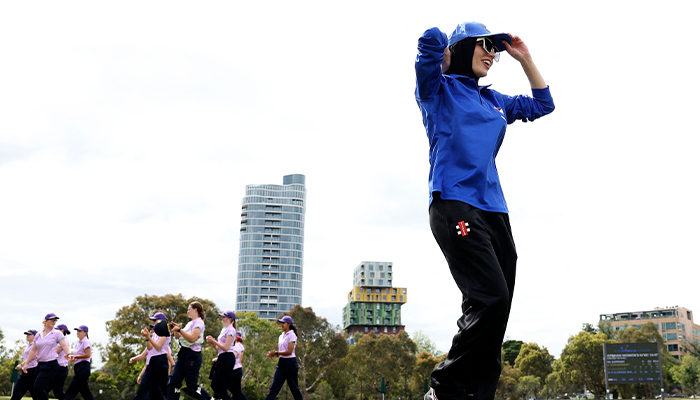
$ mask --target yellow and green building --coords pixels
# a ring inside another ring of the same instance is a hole
[[[351,337],[355,332],[366,333],[372,332],[390,334],[397,334],[406,328],[401,323],[401,306],[407,302],[407,288],[392,287],[393,275],[393,262],[363,261],[355,268],[353,276],[354,285],[348,296],[348,302],[343,310],[343,327]]]

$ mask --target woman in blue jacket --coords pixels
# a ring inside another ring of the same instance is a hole
[[[457,323],[459,328],[445,361],[439,364],[431,375],[431,389],[425,396],[426,400],[470,399],[474,400],[493,399],[501,368],[500,352],[512,301],[517,256],[508,217],[508,211],[496,168],[495,159],[504,137],[507,125],[517,120],[532,121],[553,111],[554,105],[548,87],[536,67],[525,43],[519,37],[504,33],[492,34],[482,23],[461,23],[449,37],[436,28],[428,29],[419,40],[416,62],[416,99],[420,108],[430,145],[429,208],[431,230],[446,259],[452,275],[463,296],[462,314]],[[532,89],[532,96],[507,96],[478,83],[498,61],[503,50],[520,63]]]

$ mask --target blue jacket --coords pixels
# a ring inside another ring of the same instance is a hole
[[[442,199],[457,200],[486,211],[507,213],[508,211],[496,168],[495,159],[503,140],[507,125],[517,120],[532,121],[553,111],[554,105],[548,88],[532,90],[533,97],[525,96],[506,96],[486,86],[478,86],[475,80],[462,75],[442,75],[441,64],[448,37],[436,27],[426,31],[418,42],[418,54],[415,65],[417,82],[415,96],[421,111],[430,146],[430,164],[429,187],[431,205],[434,192],[439,192]]]

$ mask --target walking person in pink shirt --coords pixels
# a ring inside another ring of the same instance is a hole
[[[234,344],[237,336],[236,323],[236,317],[234,311],[227,311],[220,314],[223,326],[217,340],[210,336],[206,338],[207,342],[217,350],[218,354],[215,364],[214,376],[212,380],[212,387],[214,390],[214,395],[215,399],[231,400],[228,390],[236,396],[234,380],[234,367],[236,363],[236,358]]]
[[[198,385],[199,373],[202,364],[201,345],[204,341],[204,336],[205,326],[203,319],[205,314],[201,303],[195,301],[189,304],[187,314],[191,320],[184,327],[180,324],[171,321],[173,335],[180,345],[175,366],[172,374],[169,378],[167,386],[167,400],[179,400],[180,396],[180,389],[184,378],[187,386],[181,391],[198,400],[208,400],[212,398],[205,390]]]
[[[23,372],[27,373],[27,369],[29,364],[36,359],[38,363],[38,370],[34,385],[34,389],[33,400],[48,400],[48,394],[51,384],[55,377],[59,372],[59,366],[57,360],[58,356],[56,348],[59,344],[67,355],[70,351],[63,334],[58,330],[54,329],[56,322],[59,318],[54,313],[50,313],[45,316],[43,323],[44,329],[35,336],[32,348],[23,363]]]
[[[245,349],[242,343],[242,336],[240,331],[236,331],[237,335],[236,342],[234,346],[234,353],[236,357],[236,362],[233,369],[233,389],[232,391],[234,399],[241,400],[248,400],[242,390],[242,356]]]
[[[158,399],[165,400],[169,368],[168,355],[171,338],[166,328],[164,333],[159,330],[160,336],[155,332],[151,333],[145,327],[141,332],[147,343],[147,363],[136,394],[133,400]],[[161,312],[157,312],[150,319],[155,322],[154,328],[158,325],[163,323],[167,324],[167,316]],[[135,360],[136,356],[129,361]]]
[[[79,392],[82,396],[83,400],[95,400],[88,386],[91,369],[91,342],[88,336],[88,326],[82,325],[78,328],[76,328],[78,340],[75,345],[73,353],[68,358],[74,362],[74,375],[65,394],[65,400],[74,400]]]
[[[59,400],[64,400],[65,393],[64,392],[64,388],[68,373],[68,365],[69,361],[66,353],[64,352],[62,347],[59,344],[56,349],[58,356],[59,372],[56,375],[51,385],[51,389],[53,392],[55,398]],[[63,334],[67,346],[70,347],[70,343],[67,338],[67,337],[71,332],[65,324],[60,324],[54,329],[60,330]]]
[[[295,355],[295,346],[297,342],[296,328],[293,324],[293,319],[289,316],[285,316],[277,321],[281,326],[283,331],[278,340],[278,350],[272,350],[267,353],[267,357],[279,357],[278,364],[269,393],[265,400],[274,400],[281,389],[285,380],[295,400],[302,400],[302,396],[298,384],[298,364]]]
[[[19,400],[29,391],[31,396],[34,397],[34,384],[38,371],[38,363],[36,359],[27,365],[26,372],[22,372],[12,390],[11,400]],[[28,344],[23,353],[23,360],[26,360],[33,346],[33,342],[37,333],[37,330],[29,330],[24,332]],[[18,364],[15,369],[22,370],[24,364]]]

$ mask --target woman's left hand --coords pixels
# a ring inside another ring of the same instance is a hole
[[[272,350],[267,353],[267,357],[276,357],[276,351]]]
[[[147,338],[151,337],[150,336],[148,329],[144,328],[143,328],[140,333],[143,336]]]
[[[512,40],[512,46],[507,41],[503,41],[507,52],[515,59],[520,62],[526,59],[531,57],[529,50],[522,39],[516,35],[509,34]]]

